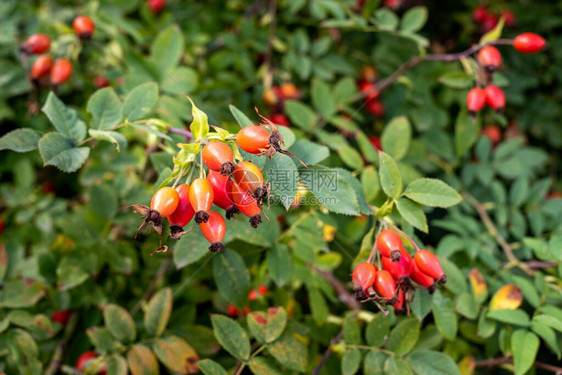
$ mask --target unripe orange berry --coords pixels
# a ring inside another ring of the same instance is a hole
[[[162,218],[172,215],[178,206],[179,202],[179,196],[177,191],[170,187],[161,188],[153,195],[150,206],[151,209],[158,212]]]

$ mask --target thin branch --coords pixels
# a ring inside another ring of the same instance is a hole
[[[61,366],[65,351],[75,331],[78,319],[78,315],[73,312],[65,327],[64,333],[62,339],[56,347],[51,360],[48,367],[45,372],[45,375],[52,375],[57,374]]]
[[[338,335],[331,340],[330,345],[326,352],[324,354],[320,362],[313,372],[312,371],[312,375],[318,375],[324,366],[330,356],[332,352],[332,347],[339,343],[343,338],[343,329]]]
[[[377,93],[387,88],[392,83],[395,81],[407,71],[424,61],[456,61],[469,56],[487,46],[500,45],[510,45],[514,43],[511,39],[500,39],[481,45],[475,45],[463,52],[450,54],[430,54],[423,56],[416,56],[403,64],[394,72],[389,76],[377,82],[371,90],[367,90],[356,95],[355,100],[362,99],[373,93]]]
[[[476,361],[475,364],[476,367],[496,367],[505,364],[513,364],[513,358],[508,356],[508,357],[497,358],[493,358],[484,360]],[[543,369],[554,373],[557,375],[562,375],[562,367],[559,367],[544,363],[535,361],[533,364],[534,367]]]
[[[530,261],[526,262],[522,262],[529,268],[535,270],[535,269],[539,269],[553,267],[558,266],[559,262],[547,261]]]
[[[323,277],[334,289],[337,293],[340,300],[346,304],[347,304],[350,309],[357,311],[361,309],[359,302],[356,300],[355,296],[350,293],[349,292],[346,287],[341,281],[334,277],[332,273],[328,271],[324,271],[317,268],[314,270]]]
[[[194,139],[193,135],[190,131],[183,129],[173,127],[169,127],[168,130],[170,133],[179,134],[184,136],[189,140]]]
[[[133,316],[138,312],[142,305],[144,303],[149,300],[153,293],[156,287],[159,282],[164,276],[172,262],[171,258],[166,258],[161,264],[155,275],[153,279],[147,288],[143,296],[135,306],[130,310],[130,314]]]

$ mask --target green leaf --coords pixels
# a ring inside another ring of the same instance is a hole
[[[354,148],[350,146],[346,146],[336,149],[339,156],[345,164],[354,170],[358,170],[362,168],[363,164],[363,160],[360,153]]]
[[[408,185],[404,193],[407,197],[423,205],[434,207],[442,207],[446,208],[458,204],[463,198],[452,188],[441,180],[429,178],[421,178],[416,180],[415,180]]]
[[[466,108],[464,107],[459,113],[455,123],[455,145],[458,157],[464,155],[475,143],[478,139],[480,132],[480,122],[479,118],[475,122],[469,115]]]
[[[287,315],[283,307],[271,307],[265,312],[252,312],[248,314],[247,319],[249,329],[253,336],[262,344],[270,343],[280,337],[284,330],[287,322]]]
[[[550,349],[557,355],[559,360],[562,354],[556,337],[556,333],[547,325],[533,320],[531,324],[531,329],[544,340]]]
[[[96,129],[103,130],[108,130],[112,129],[119,124],[122,118],[121,105],[121,101],[113,89],[114,88],[104,88],[97,91],[89,98],[87,105],[87,111],[93,116],[93,120],[91,126]]]
[[[200,360],[197,364],[204,375],[229,375],[226,371],[221,365],[214,361],[209,359],[203,359],[205,360]]]
[[[487,308],[484,308],[478,319],[478,336],[483,338],[487,338],[494,334],[497,325],[496,321],[487,318],[487,312],[488,312]]]
[[[365,335],[365,339],[368,345],[375,347],[379,347],[383,345],[390,329],[390,323],[389,318],[382,313],[377,313],[373,318],[368,324],[366,328]]]
[[[530,322],[528,314],[525,311],[518,309],[514,310],[497,310],[491,311],[486,314],[487,318],[496,320],[501,322],[515,325],[525,327],[529,326]]]
[[[65,105],[53,92],[50,92],[42,109],[56,129],[65,136],[79,142],[85,138],[86,134],[86,125],[83,121],[79,119],[75,111],[68,108]]]
[[[428,232],[427,221],[423,210],[419,204],[415,203],[408,199],[404,198],[401,198],[396,201],[396,206],[401,216],[409,223],[416,228],[426,233]]]
[[[319,144],[306,139],[302,139],[295,142],[289,149],[292,153],[306,164],[311,165],[319,163],[329,157],[330,152],[328,147]]]
[[[42,365],[38,358],[38,349],[37,344],[31,335],[27,331],[17,328],[11,330],[5,335],[3,337],[4,349],[7,346],[9,357],[15,362],[20,374],[43,374]]]
[[[127,120],[132,121],[138,120],[146,117],[150,113],[151,113],[158,101],[158,85],[153,82],[147,82],[137,86],[132,90],[128,94],[125,98],[122,109],[122,117]]]
[[[438,82],[442,84],[451,88],[460,89],[469,89],[474,85],[474,81],[472,76],[463,71],[452,71],[444,74],[438,78]]]
[[[270,275],[275,283],[280,287],[286,285],[290,280],[292,275],[293,263],[290,253],[285,245],[281,244],[275,244],[273,248],[266,253],[267,263]]]
[[[299,174],[300,178],[309,189],[313,195],[317,198],[318,203],[323,205],[332,212],[349,215],[359,215],[359,208],[357,198],[354,190],[337,169],[330,169],[325,167],[315,166],[311,166],[304,168],[299,169]]]
[[[378,157],[378,153],[376,149],[372,144],[367,136],[363,132],[359,130],[356,134],[356,138],[359,148],[359,149],[366,160],[372,163],[379,164]]]
[[[428,350],[415,351],[409,356],[408,360],[417,375],[462,375],[452,358],[445,354],[439,352]]]
[[[144,327],[149,336],[160,336],[164,331],[168,323],[171,314],[173,302],[172,292],[171,288],[167,287],[160,290],[151,298],[146,307],[144,318]]]
[[[56,270],[57,280],[57,285],[58,289],[63,291],[71,289],[85,282],[89,278],[89,274],[84,268],[84,264],[76,262],[77,258],[69,256],[65,256],[59,263]]]
[[[166,74],[161,82],[161,90],[165,93],[175,95],[183,95],[187,92],[191,92],[196,89],[199,84],[199,77],[197,71],[193,69],[183,66],[172,68],[167,70],[168,74]]]
[[[209,131],[209,127],[208,118],[205,112],[199,109],[192,100],[188,97],[189,101],[191,102],[192,108],[192,114],[193,120],[190,126],[190,130],[194,136],[195,140],[199,140],[202,138],[206,137]]]
[[[150,56],[152,60],[154,60],[161,69],[165,70],[176,66],[179,62],[184,51],[184,44],[185,44],[183,35],[178,25],[173,24],[161,31],[154,40],[151,46],[151,52]]]
[[[41,137],[41,133],[37,131],[27,128],[22,128],[11,131],[0,137],[0,150],[11,150],[17,152],[26,152],[34,150],[38,148],[38,142]]]
[[[452,262],[446,258],[439,256],[439,260],[444,271],[447,276],[447,282],[445,285],[446,289],[447,289],[458,295],[463,292],[467,289],[467,283],[465,278],[463,274],[459,268]]]
[[[478,306],[475,301],[472,293],[464,292],[458,296],[455,307],[455,311],[469,319],[473,320],[477,318],[478,314]]]
[[[3,282],[8,270],[8,254],[6,250],[6,248],[4,244],[0,244],[0,282]]]
[[[27,282],[20,279],[21,280],[8,281],[3,284],[3,288],[0,292],[0,308],[21,308],[33,306],[41,299],[45,296],[45,290],[38,281]]]
[[[248,294],[250,290],[250,276],[243,259],[236,251],[228,249],[214,257],[213,266],[213,272],[216,284],[219,291],[223,297],[234,305],[239,308],[243,308],[247,302]]]
[[[121,133],[114,131],[103,130],[89,129],[88,134],[95,139],[107,141],[112,143],[116,145],[116,149],[119,153],[122,150],[126,149],[127,145],[127,141],[125,137]]]
[[[291,205],[292,204],[297,193],[298,185],[298,173],[297,168],[291,157],[277,152],[271,159],[267,161],[263,170],[270,186],[270,193],[275,199],[275,201],[280,200],[280,203],[288,210]]]
[[[313,287],[309,287],[308,290],[310,307],[313,319],[319,325],[325,323],[330,313],[329,307],[326,301],[319,288]]]
[[[76,142],[72,139],[67,137],[60,133],[54,132],[45,134],[40,140],[38,144],[40,153],[45,165],[52,165],[66,172],[73,172],[79,169],[84,163],[89,156],[90,148],[88,147],[76,147]]]
[[[539,349],[540,341],[538,337],[531,332],[520,329],[513,332],[511,339],[511,347],[513,354],[513,362],[515,369],[515,375],[523,375],[530,369],[534,362]]]
[[[390,333],[388,341],[388,349],[394,352],[397,356],[402,356],[410,352],[415,345],[419,337],[421,324],[417,319],[406,319],[397,324]]]
[[[395,13],[387,8],[381,8],[375,12],[374,16],[376,25],[383,30],[387,30],[391,31],[396,30],[399,23],[399,20]]]
[[[170,335],[155,340],[152,346],[156,356],[170,371],[182,374],[192,374],[198,371],[197,363],[199,358],[193,347],[182,339],[176,336]]]
[[[555,316],[544,314],[538,314],[540,315],[536,315],[533,319],[533,322],[538,322],[546,325],[562,333],[562,321],[555,317]]]
[[[106,326],[113,335],[117,339],[124,343],[134,342],[136,335],[136,329],[135,324],[130,314],[123,307],[113,304],[105,305],[103,312],[104,321]]]
[[[411,140],[412,133],[411,126],[408,120],[405,116],[399,116],[391,120],[386,126],[381,137],[382,148],[393,158],[398,161],[402,159],[407,154]]]
[[[118,208],[118,198],[114,188],[107,185],[100,185],[96,184],[91,187],[90,193],[90,200],[89,205],[94,213],[101,218],[107,219],[111,219],[117,214]]]
[[[364,366],[364,375],[384,375],[384,366],[386,361],[388,357],[387,355],[381,352],[377,351],[370,351],[365,355]]]
[[[357,321],[352,316],[348,316],[344,318],[343,329],[342,327],[343,332],[344,342],[347,344],[360,345],[362,344],[360,327]]]
[[[174,249],[173,259],[177,269],[179,269],[196,262],[209,253],[208,249],[209,245],[205,238],[199,231],[195,231],[195,233],[192,232],[188,235],[182,236]]]
[[[121,355],[117,354],[113,354],[107,358],[106,363],[107,373],[114,375],[128,375],[128,370],[127,361]]]
[[[312,83],[311,93],[311,97],[313,106],[317,109],[324,118],[328,118],[332,116],[335,112],[337,108],[335,104],[334,99],[332,95],[332,90],[329,85],[324,82],[317,79],[314,79]]]
[[[341,363],[341,370],[342,374],[347,375],[353,375],[358,371],[361,364],[362,354],[360,350],[356,348],[352,348],[350,349],[346,349],[343,355]]]
[[[292,335],[287,334],[282,336],[277,340],[269,345],[268,345],[267,349],[272,356],[282,365],[287,368],[295,371],[304,372],[307,366],[308,356],[308,347],[300,340]]]
[[[427,8],[423,6],[418,6],[410,9],[406,12],[402,18],[400,27],[402,31],[415,32],[421,29],[425,24],[427,22],[428,14]]]
[[[440,292],[436,292],[433,297],[432,306],[432,310],[435,323],[440,333],[447,339],[452,341],[456,338],[458,326],[458,317],[455,312],[455,307],[454,303],[450,298],[442,296]]]
[[[312,109],[307,105],[297,101],[292,100],[288,100],[285,104],[285,111],[290,118],[291,122],[304,129],[305,130],[311,130],[315,127],[317,119],[316,115]]]
[[[386,195],[392,198],[398,198],[402,191],[402,178],[399,170],[397,165],[393,159],[387,154],[381,151],[379,153],[380,168],[379,169],[379,178],[381,186]]]
[[[91,327],[86,330],[86,333],[91,343],[93,344],[97,351],[102,353],[115,351],[117,347],[117,342],[115,338],[109,331],[106,327]]]
[[[372,202],[377,196],[381,189],[378,174],[374,166],[369,166],[364,168],[361,175],[361,183],[365,197],[368,202]]]
[[[419,290],[416,292],[416,296],[411,304],[411,310],[419,320],[423,320],[431,310],[432,302],[432,296],[425,290]]]
[[[263,357],[258,356],[251,359],[249,365],[250,369],[254,374],[273,375],[281,375],[282,373],[272,362],[272,361],[267,359]]]
[[[241,127],[251,126],[254,125],[254,122],[248,118],[245,114],[236,107],[233,105],[229,105],[229,108],[233,116]]]
[[[514,276],[513,281],[520,289],[524,297],[533,307],[538,308],[540,304],[540,298],[536,288],[531,281],[519,276]]]
[[[212,315],[211,318],[213,329],[215,336],[223,348],[233,356],[241,360],[248,360],[250,355],[250,340],[245,330],[241,327],[239,323],[227,317],[220,315]]]

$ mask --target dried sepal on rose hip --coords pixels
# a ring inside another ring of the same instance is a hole
[[[20,47],[20,52],[24,54],[42,54],[50,50],[51,40],[47,35],[43,34],[33,34],[24,41]]]
[[[374,286],[376,275],[378,270],[376,266],[368,262],[360,262],[354,269],[352,275],[352,281],[354,289],[356,293],[356,298],[358,301],[365,300],[370,294],[369,289]]]
[[[174,213],[179,203],[179,196],[177,191],[170,187],[162,187],[154,194],[151,200],[150,207],[140,204],[136,204],[123,207],[121,209],[133,208],[135,213],[136,212],[140,213],[144,219],[135,236],[135,239],[138,233],[145,230],[150,224],[160,236],[160,248],[156,252],[166,251],[167,246],[161,247],[162,225],[162,218],[168,217]]]
[[[199,224],[206,222],[209,218],[209,212],[213,203],[214,195],[212,187],[210,183],[207,179],[203,178],[198,178],[193,181],[189,193],[189,199],[192,206],[195,212],[195,222]]]
[[[211,170],[216,171],[225,176],[230,176],[233,172],[235,167],[233,163],[234,159],[233,153],[230,147],[225,143],[217,141],[211,141],[202,149],[202,156],[204,164]]]
[[[201,231],[204,236],[211,244],[209,248],[210,251],[215,253],[218,252],[223,252],[225,247],[222,242],[224,238],[226,230],[226,224],[224,219],[220,213],[214,211],[210,211],[208,221],[200,224]]]
[[[238,133],[236,137],[236,142],[241,149],[249,153],[267,156],[270,158],[277,152],[297,159],[303,166],[307,167],[308,166],[292,153],[283,149],[284,143],[283,137],[274,123],[265,117],[260,115],[263,121],[260,125],[253,125],[242,128]]]
[[[403,243],[398,233],[390,229],[384,229],[378,236],[376,240],[376,246],[378,250],[383,257],[389,257],[393,262],[400,261],[401,251],[403,247]]]

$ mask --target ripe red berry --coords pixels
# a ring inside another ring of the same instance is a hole
[[[150,209],[159,212],[161,219],[172,215],[178,206],[179,202],[179,196],[177,191],[170,187],[163,187],[156,191],[151,200]]]
[[[371,144],[372,144],[374,148],[380,151],[382,151],[382,146],[380,137],[376,135],[373,135],[369,137],[369,140]]]
[[[164,9],[166,5],[166,1],[164,0],[148,0],[147,3],[148,6],[154,14],[158,14],[159,13]]]
[[[481,129],[481,134],[487,137],[491,141],[492,145],[495,145],[501,141],[502,135],[501,129],[497,126],[493,125],[490,125],[485,127]]]
[[[97,88],[101,88],[109,86],[109,81],[106,77],[98,75],[93,78],[93,82],[95,87]]]
[[[84,371],[88,369],[97,357],[98,357],[96,353],[92,351],[87,351],[82,354],[78,359],[76,365],[77,370],[82,371]],[[106,373],[105,366],[101,366],[103,367],[97,371],[96,374],[98,374],[105,375]]]
[[[513,44],[515,49],[521,53],[530,54],[539,52],[546,46],[546,41],[540,36],[534,33],[528,33],[524,33],[519,35],[515,37]]]
[[[91,38],[95,30],[95,25],[91,18],[84,16],[79,16],[74,19],[73,24],[73,28],[76,34],[79,38],[83,40],[87,40]]]
[[[47,35],[41,34],[33,34],[25,40],[20,48],[21,53],[34,54],[41,54],[47,52],[50,48],[51,43],[50,39]]]
[[[203,149],[202,154],[203,162],[210,170],[217,171],[226,176],[230,175],[234,170],[234,163],[233,165],[234,158],[233,153],[230,147],[225,143],[216,141],[212,141],[207,144]]]
[[[482,89],[477,87],[470,90],[467,96],[466,103],[467,101],[467,106],[469,113],[473,115],[483,109],[486,103],[486,92]]]
[[[266,295],[268,293],[268,289],[266,286],[262,285],[261,285],[257,287],[257,291],[256,293],[256,289],[252,289],[249,293],[248,298],[250,301],[256,300],[258,298],[258,294],[262,296]]]
[[[196,223],[200,224],[207,221],[209,218],[209,211],[213,203],[214,195],[212,187],[210,183],[207,179],[203,178],[196,178],[192,183],[189,193],[189,199],[192,206],[195,212],[195,219]]]
[[[395,314],[397,315],[401,315],[405,313],[406,311],[404,303],[405,303],[404,291],[401,288],[398,293],[397,300],[397,301],[393,306],[395,310]]]
[[[65,326],[68,322],[71,316],[72,312],[70,309],[66,309],[68,310],[55,310],[51,317],[51,321],[56,322],[57,322],[63,326]]]
[[[237,317],[240,313],[240,310],[233,305],[231,304],[230,303],[227,307],[226,315],[232,318],[233,318]]]
[[[289,82],[287,83],[283,83],[280,88],[281,94],[282,99],[285,100],[295,99],[299,99],[301,95],[299,90],[294,83]]]
[[[367,111],[375,116],[379,117],[383,117],[385,112],[385,109],[383,103],[376,99],[373,99],[366,103],[365,108]]]
[[[493,30],[496,26],[498,22],[498,19],[496,15],[492,13],[487,13],[485,18],[483,22],[482,23],[482,27],[483,31],[487,32]]]
[[[443,284],[448,280],[441,266],[439,259],[434,254],[427,250],[421,250],[416,252],[414,259],[415,262],[420,271],[436,280],[439,284]]]
[[[488,13],[488,10],[486,6],[481,5],[474,8],[474,9],[472,13],[472,17],[475,22],[479,23],[483,23],[485,20]]]
[[[480,50],[477,56],[478,61],[487,71],[491,73],[495,71],[500,66],[502,59],[501,55],[498,49],[492,46],[486,46]]]
[[[509,27],[515,27],[517,23],[516,18],[513,12],[509,10],[503,10],[501,13],[501,17],[503,17],[506,25]]]
[[[376,247],[383,257],[388,257],[392,259],[390,260],[396,261],[400,259],[401,251],[403,247],[403,243],[398,233],[390,229],[386,229],[381,232],[378,236],[376,240]]]
[[[376,273],[375,284],[375,289],[383,298],[390,299],[394,297],[396,290],[396,282],[392,276],[388,271],[384,270],[380,270]]]
[[[51,69],[50,82],[52,86],[57,86],[63,83],[69,79],[71,75],[73,70],[73,66],[71,62],[67,59],[62,58],[57,60],[56,60]]]
[[[53,64],[53,60],[51,56],[44,54],[46,55],[41,55],[34,61],[31,72],[31,76],[33,80],[37,80],[44,77],[48,76],[51,70]]]
[[[252,227],[255,228],[261,223],[261,208],[258,204],[255,198],[247,192],[239,188],[237,184],[233,183],[231,186],[231,197],[236,206],[239,210],[241,212],[250,219],[249,221]]]
[[[4,222],[2,218],[0,218],[0,236],[3,232],[4,228]]]
[[[435,280],[431,277],[427,275],[420,271],[415,261],[413,261],[410,276],[411,279],[418,284],[425,287],[430,288],[430,293],[434,292],[434,288]]]
[[[362,291],[369,295],[368,289],[372,287],[375,283],[376,275],[378,270],[377,267],[370,263],[366,262],[360,262],[355,268],[352,274],[352,280],[355,290]]]
[[[232,188],[232,181],[229,177],[221,175],[220,173],[212,170],[210,170],[207,176],[212,188],[214,196],[213,203],[226,211],[225,215],[228,220],[240,211],[238,209],[235,205],[230,196],[230,192]]]
[[[487,105],[493,109],[497,110],[499,112],[503,111],[505,104],[505,95],[502,89],[494,85],[490,85],[484,89],[486,96],[486,101]]]
[[[259,285],[257,289],[259,294],[263,296],[267,294],[269,291],[269,289],[264,285]]]
[[[209,248],[210,252],[220,252],[224,251],[224,246],[222,242],[224,238],[226,230],[226,226],[225,221],[221,214],[217,212],[213,211],[208,211],[209,216],[208,221],[200,223],[201,231],[204,236],[211,244]]]
[[[269,140],[271,134],[267,130],[260,126],[256,125],[253,125],[242,128],[238,133],[236,137],[236,141],[239,147],[245,151],[252,154],[258,154],[262,152],[266,149],[270,147]]]
[[[378,97],[379,93],[374,84],[370,82],[361,82],[359,85],[360,92],[364,94],[367,101],[372,100]]]
[[[179,198],[177,208],[168,216],[168,220],[170,224],[171,237],[176,238],[178,233],[180,233],[183,227],[189,223],[194,216],[195,212],[190,202],[189,197],[190,186],[186,184],[183,184],[176,187],[175,191],[176,189]]]
[[[275,124],[280,126],[284,126],[289,127],[290,125],[290,123],[288,119],[284,114],[277,113],[272,115],[269,118],[269,120]]]
[[[258,199],[263,197],[267,192],[267,188],[264,184],[263,175],[260,169],[254,164],[248,161],[242,161],[236,165],[232,174],[232,177],[234,181],[242,191],[247,192],[251,194]]]
[[[397,261],[392,261],[392,259],[387,257],[382,256],[382,263],[383,269],[388,271],[394,278],[396,281],[403,277],[407,277],[411,274],[412,262],[410,255],[402,247],[400,250],[400,259]]]

